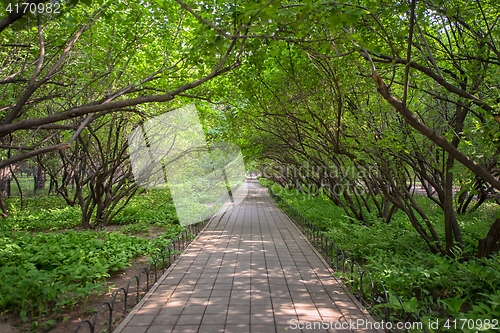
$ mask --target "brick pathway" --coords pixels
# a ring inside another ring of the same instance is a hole
[[[265,189],[261,188],[255,180],[247,183],[248,195],[241,204],[229,209],[224,215],[214,218],[208,226],[124,320],[114,333],[188,333],[193,332],[204,333],[229,332],[242,333],[295,332],[383,332],[349,324],[364,323],[373,320],[352,296],[333,275],[327,265],[298,230],[276,206]]]

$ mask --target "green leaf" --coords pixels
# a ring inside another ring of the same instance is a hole
[[[460,294],[455,296],[455,297],[437,301],[442,304],[449,310],[452,315],[455,315],[459,313],[464,302],[467,301],[467,298],[461,298]]]
[[[280,54],[280,50],[279,47],[272,47],[270,50],[270,55],[274,57],[278,56]]]

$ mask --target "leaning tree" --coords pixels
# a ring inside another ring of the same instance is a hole
[[[198,19],[175,2],[165,2],[161,1],[145,4],[134,1],[98,1],[91,4],[75,1],[63,2],[56,12],[41,11],[35,13],[34,7],[46,9],[49,1],[28,1],[24,6],[14,1],[9,8],[15,9],[0,21],[0,50],[2,57],[0,124],[0,169],[7,168],[20,161],[63,150],[75,150],[82,143],[80,138],[89,126],[99,119],[112,113],[132,113],[147,117],[157,114],[154,103],[169,102],[172,107],[176,105],[175,98],[239,66],[244,40],[236,39],[213,43],[213,34],[206,33],[208,25]],[[140,105],[151,105],[141,109]]]

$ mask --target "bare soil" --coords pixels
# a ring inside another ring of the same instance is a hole
[[[35,332],[40,333],[44,332],[53,333],[73,333],[81,322],[86,319],[93,321],[95,313],[103,302],[111,302],[115,292],[121,288],[126,288],[132,278],[127,303],[126,315],[137,303],[137,281],[132,277],[140,275],[139,299],[145,295],[147,287],[145,273],[140,271],[149,264],[146,256],[136,258],[133,264],[124,270],[112,273],[111,277],[107,279],[101,293],[90,295],[87,300],[79,300],[75,306],[62,312],[53,313],[47,316],[42,317],[38,322],[38,329],[32,327],[33,323],[22,323],[19,317],[7,314],[0,315],[0,333],[31,333]],[[124,318],[124,294],[121,290],[116,299],[113,315],[112,329],[116,328],[121,320]],[[95,332],[107,332],[109,317],[109,309],[105,306],[96,320],[96,327]],[[148,233],[137,234],[143,237],[155,238],[165,230],[152,226]],[[151,269],[149,280],[149,288],[154,284],[155,278],[153,269]],[[88,333],[90,330],[88,325],[84,325],[77,333]],[[105,227],[107,231],[117,231],[122,227],[118,226]],[[161,269],[157,273],[158,279],[162,273]],[[49,325],[47,321],[56,322],[55,324]]]

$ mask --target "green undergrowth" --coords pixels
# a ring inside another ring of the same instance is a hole
[[[40,197],[29,197],[24,200],[24,208],[20,210],[20,203],[18,197],[11,198],[6,200],[7,209],[9,212],[9,217],[0,221],[0,231],[52,231],[64,229],[68,229],[78,227],[81,223],[81,212],[79,206],[68,206],[62,197],[56,196],[42,196]]]
[[[160,227],[169,225],[173,223],[178,223],[175,207],[168,191],[164,190],[148,190],[148,191],[135,195],[121,211],[114,218],[113,223],[118,225],[139,224],[155,225]]]
[[[337,244],[339,248],[345,250],[369,272],[375,281],[382,281],[387,289],[402,298],[405,311],[419,313],[425,322],[440,321],[439,329],[430,329],[430,331],[457,332],[494,332],[483,325],[484,330],[476,324],[489,320],[492,327],[500,316],[500,254],[488,259],[474,258],[477,246],[478,239],[485,236],[494,218],[494,207],[488,205],[476,212],[457,217],[462,228],[465,246],[464,254],[457,248],[455,259],[431,253],[425,243],[416,232],[404,214],[398,211],[388,224],[374,215],[365,215],[368,223],[364,224],[347,216],[342,208],[335,205],[325,196],[313,196],[282,188],[265,180],[260,183],[270,187],[288,203],[318,227]],[[431,201],[422,197],[418,199],[440,234],[442,232],[443,217],[440,210]],[[390,306],[396,311],[401,308],[398,301],[393,298]],[[458,323],[455,330],[453,324],[453,319]],[[346,274],[337,274],[347,279]],[[449,327],[444,327],[448,319]]]
[[[6,200],[7,210],[10,212],[8,218],[1,220],[0,227],[0,231],[55,231],[65,229],[76,229],[80,227],[81,223],[81,211],[78,205],[72,206],[68,206],[62,197],[53,195],[47,195],[49,196],[29,197],[24,200],[24,208],[20,209],[19,197],[10,198]],[[135,195],[118,213],[114,218],[110,225],[115,225],[132,226],[130,231],[138,230],[137,232],[144,231],[147,226],[154,225],[158,227],[168,227],[173,224],[178,224],[177,216],[175,212],[175,208],[168,191],[162,190],[150,190]]]
[[[152,254],[164,247],[171,237],[177,234],[178,228],[174,228],[163,236],[154,240],[116,233],[85,231],[68,231],[61,233],[31,233],[27,232],[5,233],[0,233],[0,309],[4,311],[8,310],[19,311],[21,317],[25,322],[30,314],[34,317],[41,316],[49,312],[75,305],[81,297],[85,297],[98,290],[104,280],[109,277],[111,273],[125,268],[131,264],[131,260],[141,255]]]
[[[113,273],[124,269],[129,266],[140,256],[154,256],[184,229],[178,224],[173,205],[168,194],[163,191],[150,191],[135,196],[117,216],[113,223],[119,225],[107,227],[101,231],[80,229],[81,215],[78,207],[68,207],[62,198],[53,196],[26,198],[24,210],[19,209],[19,201],[15,198],[6,201],[11,216],[0,221],[0,314],[5,313],[19,317],[25,322],[38,319],[54,312],[65,311],[86,300],[91,294],[102,292],[104,283]],[[151,227],[155,228],[152,238],[149,232]]]

